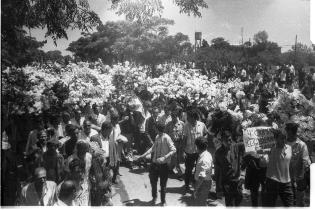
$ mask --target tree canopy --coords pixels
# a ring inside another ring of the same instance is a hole
[[[172,36],[168,35],[168,25],[174,24],[174,21],[154,16],[146,21],[145,23],[132,22],[128,21],[108,22],[98,27],[98,31],[94,33],[88,34],[71,43],[69,46],[68,50],[74,53],[74,56],[84,61],[95,61],[101,58],[106,63],[110,64],[116,61],[124,62],[125,60],[132,61],[138,64],[151,65],[162,63],[166,61],[172,61],[186,58],[192,51],[192,47],[190,42],[188,36],[181,33]]]

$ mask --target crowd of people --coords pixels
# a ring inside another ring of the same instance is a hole
[[[160,178],[160,191],[161,205],[166,205],[167,180],[170,174],[175,173],[178,179],[182,181],[186,194],[192,194],[195,206],[206,206],[209,201],[209,192],[215,181],[216,199],[224,197],[226,206],[239,206],[243,201],[243,186],[250,191],[252,206],[275,206],[278,194],[285,206],[305,206],[305,193],[309,188],[310,177],[309,170],[311,160],[308,146],[297,137],[298,124],[289,121],[285,131],[275,128],[273,132],[276,145],[264,154],[246,154],[244,147],[241,121],[231,121],[227,113],[219,109],[191,106],[184,109],[174,100],[170,100],[162,106],[152,103],[152,96],[148,91],[142,90],[134,97],[118,101],[107,101],[102,105],[92,104],[82,107],[77,105],[66,107],[62,113],[45,113],[33,118],[33,129],[29,132],[22,155],[10,150],[10,142],[15,141],[8,138],[8,126],[2,126],[2,205],[43,206],[55,205],[60,206],[107,206],[112,205],[112,185],[117,184],[121,163],[132,170],[136,167],[144,167],[148,169],[152,193],[152,205],[157,205],[157,183]],[[233,67],[235,74],[245,81],[249,81],[249,85],[244,89],[245,95],[241,100],[233,94],[234,103],[230,106],[239,106],[243,112],[253,104],[258,103],[260,112],[268,114],[267,105],[270,98],[276,97],[278,87],[287,88],[302,87],[303,94],[309,99],[314,99],[315,79],[315,72],[304,78],[300,84],[293,65],[286,66],[275,76],[266,74],[263,66],[258,65],[255,73],[251,74],[243,68]],[[275,122],[270,118],[260,124],[270,126]],[[184,172],[180,165],[184,163],[185,167]],[[224,80],[231,76],[220,76]]]

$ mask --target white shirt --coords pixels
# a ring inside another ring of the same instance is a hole
[[[93,136],[98,134],[98,132],[96,130],[92,129],[91,130],[91,131],[89,135],[87,136],[84,131],[84,130],[81,131],[80,138],[78,139],[86,141],[88,144],[90,142],[90,138]]]
[[[102,150],[104,151],[104,155],[106,158],[109,157],[109,141],[108,139],[103,137],[103,135],[100,135],[101,142],[102,146]]]
[[[104,115],[100,113],[96,116],[95,114],[96,118],[97,124],[97,126],[101,126],[103,122],[107,121],[107,117]]]
[[[198,177],[202,177],[206,180],[211,180],[212,170],[213,162],[212,155],[206,150],[207,151],[202,152],[199,157],[197,161],[195,174],[194,175],[195,180],[197,181],[200,178]]]
[[[38,194],[35,189],[35,185],[34,183],[30,183],[23,188],[21,192],[21,205],[26,206],[40,206],[40,199]],[[46,183],[44,186],[42,195],[43,199],[43,205],[46,206],[53,206],[56,200],[56,194],[57,186],[55,182],[51,181],[46,181]]]
[[[143,118],[144,117],[145,118],[139,129],[141,133],[142,132],[145,132],[145,127],[147,119],[148,119],[152,116],[151,115],[148,111],[142,114],[144,114]]]

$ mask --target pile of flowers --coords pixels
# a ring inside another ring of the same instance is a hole
[[[40,112],[43,110],[49,109],[53,106],[61,106],[67,104],[79,104],[82,106],[95,103],[100,104],[107,100],[112,96],[119,93],[119,96],[129,96],[133,94],[137,88],[145,88],[153,94],[153,100],[162,99],[176,99],[180,100],[184,99],[199,106],[212,107],[227,107],[233,103],[232,94],[238,92],[242,91],[244,84],[238,80],[229,81],[228,83],[219,83],[216,78],[210,79],[206,76],[196,69],[186,69],[176,66],[164,66],[159,77],[155,78],[151,78],[149,69],[144,66],[136,67],[127,63],[114,65],[113,67],[106,66],[99,62],[90,63],[85,62],[71,63],[66,66],[61,66],[57,64],[27,66],[19,69],[11,68],[6,70],[3,80],[4,88],[2,94],[9,96],[12,91],[24,96],[19,102],[15,97],[9,99],[15,107],[16,111],[27,113]],[[19,81],[19,77],[24,78],[23,82]],[[11,77],[15,74],[20,76]]]
[[[235,91],[242,89],[242,83],[239,81],[230,81],[226,84],[219,83],[216,78],[209,79],[207,76],[201,74],[199,70],[195,69],[184,69],[173,67],[166,73],[157,78],[148,78],[142,84],[146,86],[148,90],[153,94],[154,98],[158,98],[162,96],[173,99],[185,97],[192,103],[195,103],[200,106],[214,107],[218,107],[220,103],[224,102],[227,106],[233,102],[231,98],[231,93],[228,89],[235,89]]]
[[[278,97],[274,101],[269,104],[269,110],[271,114],[278,116],[278,124],[282,129],[287,122],[294,122],[299,124],[298,136],[303,140],[306,141],[312,140],[315,136],[315,104],[311,100],[307,100],[303,94],[299,90],[295,89],[293,92],[289,92],[285,89],[281,89]]]
[[[101,104],[106,101],[115,89],[114,85],[112,83],[112,75],[103,73],[104,70],[102,65],[94,65],[92,66],[88,63],[82,62],[77,64],[72,63],[65,67],[65,68],[61,74],[61,80],[69,86],[70,92],[69,97],[66,103],[73,104],[77,104],[78,102],[81,106],[85,106],[88,103],[95,104]]]

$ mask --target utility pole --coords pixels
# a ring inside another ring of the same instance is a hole
[[[243,46],[243,33],[244,31],[242,26],[241,29],[241,35],[242,39],[241,42]]]
[[[296,60],[297,46],[297,36],[296,34],[295,41],[294,54],[294,65],[296,65]]]

